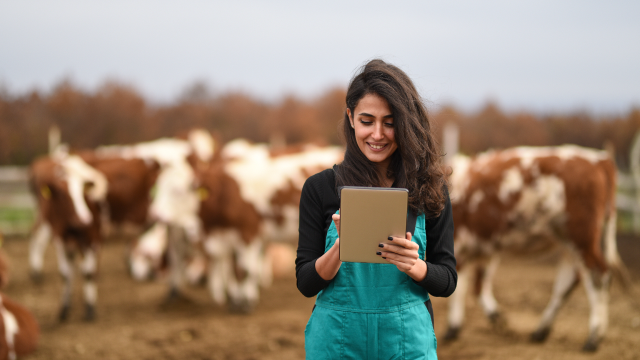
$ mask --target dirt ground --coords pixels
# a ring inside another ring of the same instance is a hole
[[[163,304],[167,289],[162,282],[137,283],[128,277],[124,260],[126,241],[116,239],[105,242],[101,256],[101,270],[99,284],[98,319],[93,323],[82,322],[82,297],[78,280],[71,315],[67,323],[59,324],[56,320],[62,284],[57,273],[53,246],[48,249],[45,264],[45,282],[38,286],[29,280],[27,262],[28,244],[25,238],[6,239],[3,249],[11,260],[12,278],[4,293],[33,311],[42,328],[39,350],[25,359],[277,359],[304,359],[304,329],[315,299],[307,299],[297,291],[293,274],[277,279],[270,288],[263,290],[258,308],[252,315],[233,314],[213,304],[204,287],[192,287],[185,290],[188,300],[170,304]],[[596,354],[584,354],[580,349],[587,335],[589,305],[584,290],[574,292],[560,313],[548,341],[542,345],[529,343],[528,336],[534,329],[549,297],[555,272],[555,262],[549,256],[539,259],[504,259],[496,279],[495,294],[507,322],[506,328],[496,329],[489,324],[475,300],[469,298],[467,304],[467,320],[459,340],[451,343],[439,342],[439,359],[640,359],[640,307],[623,294],[620,284],[616,282],[612,286],[610,306],[610,324],[606,338]],[[640,238],[619,236],[619,246],[621,255],[630,268],[634,277],[634,297],[640,300]],[[441,339],[445,331],[446,300],[435,298],[434,302],[436,333]]]

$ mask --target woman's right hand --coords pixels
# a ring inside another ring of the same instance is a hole
[[[332,249],[334,248],[338,249],[338,253],[339,251],[339,245],[340,237],[339,239],[340,229],[340,215],[338,214],[333,214],[332,217],[332,219],[335,225],[338,235],[338,237],[332,247]]]
[[[338,214],[333,214],[332,217],[332,219],[335,225],[336,229],[339,235],[340,233],[340,215]]]
[[[332,280],[337,273],[341,265],[341,262],[339,256],[339,238],[337,238],[334,244],[325,254],[318,258],[315,264],[316,270],[320,276],[325,280]],[[340,215],[336,214],[331,216],[339,235],[340,223]]]

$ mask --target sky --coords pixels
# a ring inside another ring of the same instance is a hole
[[[0,0],[0,85],[13,94],[32,90],[49,91],[65,78],[88,90],[94,90],[108,80],[116,80],[133,86],[151,101],[172,102],[190,85],[198,81],[206,83],[212,92],[243,91],[267,101],[276,101],[289,94],[311,99],[334,87],[346,87],[351,77],[367,60],[379,57],[400,67],[411,77],[429,106],[436,107],[449,104],[471,111],[491,100],[508,109],[548,112],[584,110],[609,113],[624,113],[640,102],[640,2],[619,0],[601,1],[554,0],[520,1],[493,0],[475,1],[336,1],[240,0],[224,2],[199,0],[168,1],[164,0],[48,0]]]

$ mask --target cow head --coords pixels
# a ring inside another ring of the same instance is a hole
[[[102,201],[106,198],[107,188],[107,180],[105,176],[87,164],[78,156],[73,155],[62,159],[61,164],[64,171],[64,177],[67,183],[69,196],[71,197],[75,212],[83,224],[87,225],[94,219],[89,209],[85,200],[85,195],[89,201],[97,202]]]
[[[35,193],[38,200],[40,210],[48,221],[60,230],[61,224],[75,228],[81,228],[90,225],[94,220],[94,215],[98,212],[96,203],[105,200],[107,189],[107,181],[105,176],[87,164],[79,156],[58,153],[51,157],[40,159],[33,164],[31,171],[31,179],[32,189]]]

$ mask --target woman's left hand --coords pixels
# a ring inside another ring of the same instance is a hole
[[[427,267],[426,262],[421,260],[418,253],[419,248],[418,244],[411,241],[412,237],[411,232],[406,233],[407,238],[390,237],[391,243],[380,243],[381,249],[376,253],[392,264],[396,265],[399,270],[407,274],[415,281],[421,281],[426,277],[427,271]]]

